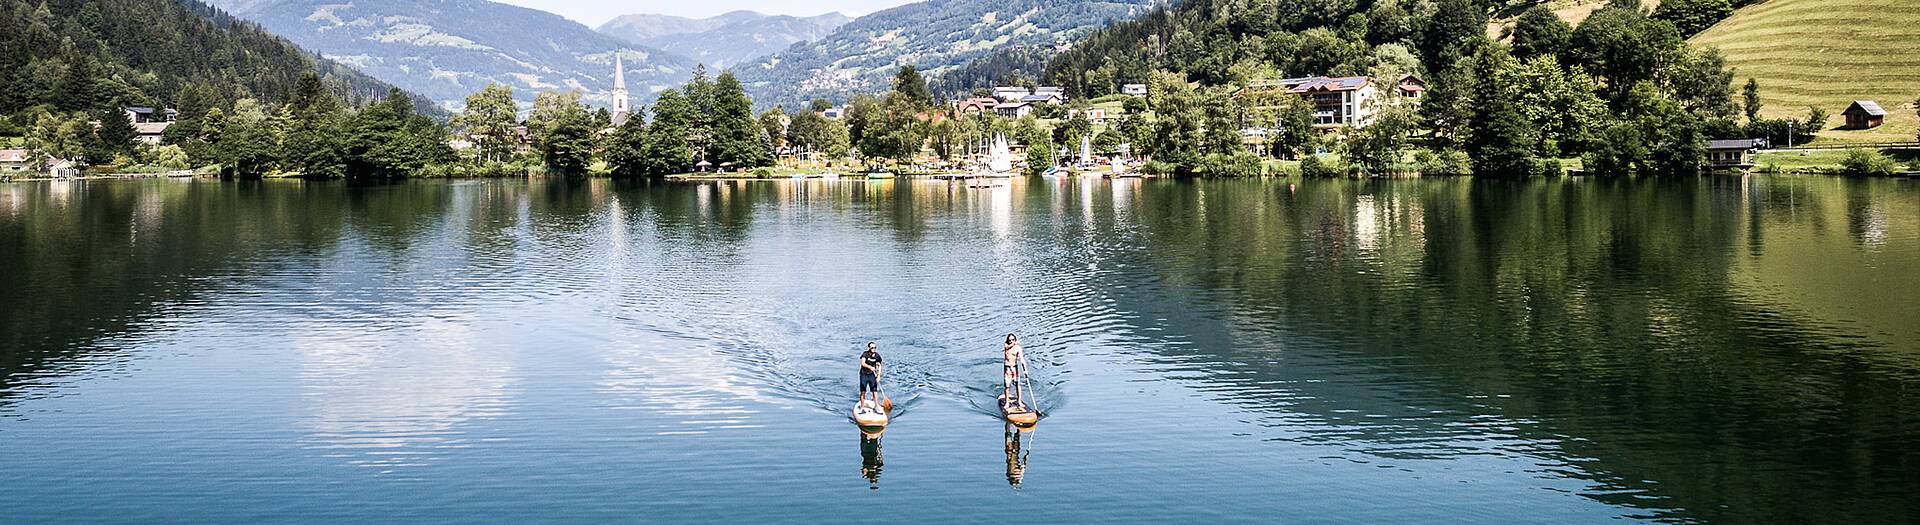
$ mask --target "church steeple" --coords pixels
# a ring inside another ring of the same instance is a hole
[[[616,123],[624,121],[629,112],[629,96],[624,78],[624,70],[622,60],[618,52],[616,52],[616,64],[612,97],[612,113]]]

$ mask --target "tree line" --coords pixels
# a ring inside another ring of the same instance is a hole
[[[1384,0],[1358,3],[1316,0],[1191,0],[1109,28],[1053,58],[1045,78],[1082,98],[1115,93],[1123,83],[1150,82],[1152,118],[1122,124],[1137,130],[1135,149],[1153,156],[1161,171],[1203,175],[1241,174],[1257,169],[1262,157],[1298,158],[1320,152],[1339,152],[1344,165],[1328,166],[1317,156],[1303,170],[1329,174],[1421,173],[1514,176],[1561,172],[1560,158],[1580,158],[1588,171],[1600,174],[1691,174],[1706,166],[1706,139],[1748,137],[1803,142],[1825,128],[1826,114],[1812,107],[1804,120],[1763,119],[1759,115],[1758,83],[1750,81],[1736,103],[1734,76],[1717,50],[1692,48],[1684,38],[1728,16],[1739,3],[1722,0],[1671,0],[1650,11],[1637,0],[1612,0],[1575,27],[1538,3],[1521,11],[1502,39],[1488,36],[1488,21],[1511,5],[1491,0]],[[1331,134],[1312,133],[1309,109],[1292,101],[1243,96],[1233,88],[1264,79],[1311,75],[1372,76],[1386,93],[1374,108],[1370,125]],[[1418,104],[1396,98],[1388,84],[1410,73],[1426,80],[1429,88]],[[1271,129],[1269,140],[1244,147],[1238,129]]]

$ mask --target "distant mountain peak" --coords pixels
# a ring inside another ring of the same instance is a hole
[[[373,76],[427,96],[446,107],[456,107],[490,82],[512,86],[521,100],[530,100],[536,92],[546,90],[576,90],[593,103],[611,103],[615,52],[623,58],[627,83],[639,94],[682,82],[693,68],[693,62],[675,54],[602,35],[585,26],[552,13],[482,0],[213,0],[217,5],[321,54],[352,65]]]
[[[814,40],[824,36],[854,19],[835,11],[808,17],[784,15],[770,15],[748,10],[737,10],[712,17],[698,19],[658,14],[633,14],[620,16],[596,29],[600,33],[636,44],[673,50],[701,63],[720,69],[782,50],[798,42]]]

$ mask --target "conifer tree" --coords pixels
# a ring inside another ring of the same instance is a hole
[[[772,151],[761,126],[752,111],[752,102],[733,73],[729,71],[721,74],[712,85],[713,103],[710,160],[717,165],[730,163],[736,168],[750,168],[770,165],[772,161]]]
[[[654,117],[644,136],[640,172],[653,177],[687,172],[695,165],[695,155],[689,143],[690,131],[694,121],[693,109],[683,94],[677,90],[669,89],[662,92],[654,106]]]

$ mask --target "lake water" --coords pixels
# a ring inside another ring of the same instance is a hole
[[[765,522],[1603,522],[1620,518],[1718,522],[1910,522],[1920,518],[1920,184],[1889,179],[1691,177],[1667,180],[1016,181],[996,190],[917,181],[659,183],[606,181],[432,181],[370,186],[291,182],[126,181],[0,184],[0,522],[520,521]],[[1030,433],[1005,428],[994,409],[1000,337],[1022,335],[1045,417]],[[889,431],[869,440],[849,422],[858,349],[876,340],[888,364],[887,390],[900,405]]]

